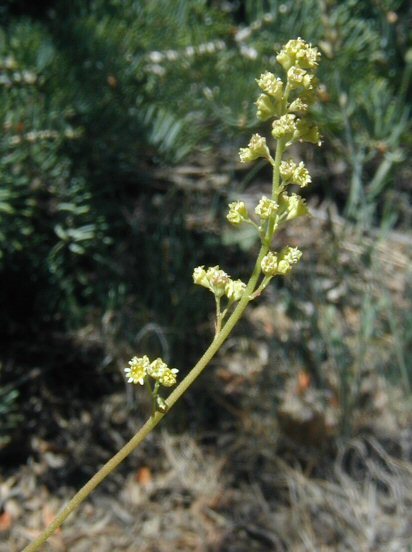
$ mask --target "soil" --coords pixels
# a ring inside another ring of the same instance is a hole
[[[409,240],[394,233],[381,237],[351,232],[334,213],[324,207],[316,209],[309,227],[298,224],[280,239],[288,243],[299,243],[306,257],[289,283],[274,287],[254,306],[208,370],[145,443],[112,474],[50,540],[44,550],[80,552],[132,551],[147,552],[339,551],[402,552],[412,548],[412,435],[411,396],[404,387],[394,351],[399,335],[388,322],[387,309],[376,305],[384,293],[399,324],[410,310],[408,270],[412,255]],[[30,386],[23,421],[1,449],[2,474],[0,478],[0,552],[19,551],[34,539],[78,488],[131,437],[144,420],[150,406],[126,386],[121,375],[121,354],[105,364],[107,349],[103,333],[95,326],[70,337],[55,335],[49,345],[48,365],[41,365],[42,343],[30,354],[33,361],[23,386]],[[367,317],[373,315],[373,332],[368,335]],[[98,358],[100,369],[98,376],[93,364]],[[19,362],[17,350],[11,356]]]

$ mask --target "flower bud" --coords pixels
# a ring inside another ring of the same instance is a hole
[[[249,219],[248,211],[243,201],[237,201],[229,204],[229,211],[226,218],[232,224],[236,226]]]
[[[176,375],[178,372],[178,370],[173,368],[174,369],[167,368],[160,378],[159,379],[159,383],[165,387],[170,387],[176,384],[177,380]]]
[[[200,285],[208,289],[217,297],[222,297],[225,293],[225,288],[226,284],[230,281],[230,277],[218,266],[208,268],[205,272],[203,265],[194,269],[193,276],[193,280],[195,284]]]
[[[209,288],[209,283],[206,276],[206,272],[203,266],[199,266],[194,269],[193,276],[193,280],[196,285],[200,285],[204,287]]]
[[[288,246],[284,248],[283,248],[279,256],[281,260],[285,260],[291,264],[297,264],[299,261],[302,255],[302,253],[299,249],[295,247]]]
[[[311,178],[309,173],[303,162],[300,162],[298,165],[291,159],[287,161],[282,161],[280,165],[280,173],[283,180],[286,184],[296,184],[303,188],[311,182]]]
[[[266,142],[266,139],[258,134],[254,134],[251,139],[247,148],[241,148],[239,153],[240,157],[242,163],[247,163],[255,160],[262,157],[270,160],[270,154],[269,149]]]
[[[288,112],[291,113],[296,113],[302,115],[306,114],[309,108],[309,107],[308,103],[306,103],[300,98],[296,98],[295,100],[291,102],[288,108]]]
[[[299,119],[297,123],[297,129],[294,136],[294,140],[298,140],[301,142],[307,142],[315,144],[319,146],[321,145],[319,129],[316,125],[304,119]]]
[[[266,73],[261,74],[260,78],[255,80],[261,89],[261,90],[270,96],[276,99],[278,102],[282,100],[283,92],[283,84],[280,78],[276,78],[274,74],[268,71],[264,72]]]
[[[289,271],[290,273],[292,267],[288,261],[284,259],[283,259],[278,262],[277,272],[278,274],[283,276],[289,274]]]
[[[237,281],[230,280],[226,285],[225,289],[225,293],[229,301],[239,301],[243,294],[246,288],[246,284],[240,280],[235,280]]]
[[[265,121],[273,117],[278,115],[278,110],[279,108],[267,94],[261,94],[255,103],[257,107],[257,118],[262,121]]]
[[[288,41],[288,43],[284,46],[276,57],[277,61],[281,64],[286,72],[289,68],[295,65],[303,69],[315,70],[317,68],[320,55],[316,47],[312,47],[302,39],[298,37],[298,39]]]
[[[162,413],[166,413],[168,409],[167,403],[166,402],[163,398],[158,395],[156,397],[156,407],[158,411]]]
[[[284,193],[279,196],[279,201],[280,211],[282,214],[286,213],[286,217],[285,220],[292,220],[301,216],[308,214],[308,209],[304,199],[296,194],[289,195]]]
[[[278,139],[282,138],[288,141],[292,139],[297,132],[296,116],[292,114],[288,114],[282,116],[274,121],[272,125],[272,134],[274,138]]]
[[[166,363],[160,358],[156,358],[149,366],[147,371],[148,375],[157,381],[162,385],[166,387],[170,387],[176,383],[176,375],[179,371],[176,369],[170,369]]]
[[[230,278],[218,265],[214,267],[210,267],[207,271],[206,275],[209,282],[211,291],[218,297],[222,297],[225,293],[225,288],[226,284],[230,281]]]
[[[312,82],[315,76],[310,74],[307,71],[296,66],[292,66],[287,72],[288,83],[291,90],[301,87],[310,90],[313,88]]]
[[[287,246],[280,252],[279,256],[279,260],[277,270],[278,270],[278,274],[283,275],[287,275],[291,270],[293,265],[297,264],[301,258],[302,254],[300,250],[294,247]]]
[[[296,169],[296,163],[292,160],[291,159],[287,161],[281,161],[280,168],[280,174],[282,178],[285,183],[289,183],[292,181],[295,169]]]
[[[263,258],[261,262],[261,268],[264,275],[269,276],[274,276],[277,274],[278,260],[277,254],[273,252],[268,252]]]
[[[260,200],[258,204],[255,209],[255,213],[263,220],[269,219],[272,215],[276,213],[279,207],[277,202],[264,196]]]
[[[147,370],[148,375],[152,377],[153,379],[158,380],[160,379],[168,368],[167,364],[160,358],[156,358],[150,365]]]

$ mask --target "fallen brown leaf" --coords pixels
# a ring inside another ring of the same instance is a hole
[[[10,513],[6,511],[4,511],[0,516],[0,532],[3,532],[9,530],[12,524],[12,517]]]
[[[151,483],[152,479],[152,474],[150,468],[146,467],[143,467],[138,470],[135,479],[140,485],[145,486],[146,486]]]

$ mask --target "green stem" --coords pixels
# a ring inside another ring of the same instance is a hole
[[[272,192],[272,199],[276,201],[278,198],[279,193],[280,177],[280,165],[281,161],[285,148],[285,143],[284,139],[279,139],[276,145],[275,164],[273,168]]]
[[[261,273],[261,262],[263,258],[269,251],[274,231],[274,218],[269,220],[266,238],[262,240],[262,245],[257,258],[254,269],[242,297],[234,310],[222,328],[220,301],[216,301],[217,322],[216,327],[216,334],[212,342],[198,362],[169,396],[166,402],[168,412],[198,377],[216,354],[242,316],[249,303],[256,297],[255,293],[258,280]],[[157,412],[154,406],[152,415],[132,438],[83,486],[57,515],[53,522],[48,526],[38,538],[25,548],[22,552],[36,552],[63,523],[70,514],[77,509],[80,505],[91,493],[110,473],[116,469],[121,462],[135,450],[152,430],[160,423],[167,412]],[[273,181],[272,198],[276,200],[279,193],[280,176],[279,172],[281,159],[285,149],[285,144],[283,140],[277,140],[275,159],[273,167]]]
[[[272,199],[277,202],[280,188],[280,165],[285,148],[285,142],[283,139],[279,139],[276,144],[275,163],[273,167],[272,192]],[[274,215],[269,219],[268,223],[266,235],[263,241],[269,249],[273,238],[275,225],[275,217]]]
[[[159,390],[159,383],[160,382],[156,381],[152,393],[152,417],[156,414],[157,408],[157,398]]]
[[[227,314],[229,305],[222,314],[220,301],[216,299],[216,312],[217,316],[216,335],[206,351],[196,364],[165,401],[165,412],[156,411],[155,405],[158,390],[156,386],[152,392],[153,404],[153,411],[151,416],[130,440],[83,486],[57,515],[51,524],[30,544],[22,552],[36,552],[64,522],[108,475],[117,468],[122,461],[133,452],[161,421],[165,415],[176,403],[199,376],[219,350],[243,315],[248,305],[256,297],[256,292],[260,293],[266,285],[266,278],[257,286],[261,273],[261,261],[269,251],[274,234],[279,226],[274,214],[269,220],[265,228],[260,232],[262,243],[252,274],[248,282],[244,293],[226,322],[222,324],[223,319]],[[282,189],[280,181],[280,163],[287,144],[284,139],[279,139],[276,144],[275,158],[268,157],[273,169],[272,200],[277,201]],[[287,114],[289,88],[287,84],[282,102],[282,114]],[[250,222],[256,227],[255,222]]]
[[[131,439],[83,486],[57,515],[53,522],[47,527],[39,537],[25,548],[22,552],[36,552],[63,523],[70,514],[77,509],[80,505],[91,493],[111,472],[115,470],[122,461],[134,451],[154,428],[158,425],[166,413],[156,412],[145,423]],[[268,249],[267,245],[262,245],[252,274],[248,283],[244,294],[233,312],[222,329],[197,363],[165,401],[169,411],[202,372],[218,351],[242,316],[250,301],[261,272],[261,262]]]
[[[270,282],[272,278],[273,277],[265,276],[264,276],[259,286],[257,287],[252,295],[252,299],[255,299],[261,295],[261,294],[266,288]]]
[[[222,319],[220,302],[221,298],[215,295],[216,313],[215,334],[215,339],[221,330]]]

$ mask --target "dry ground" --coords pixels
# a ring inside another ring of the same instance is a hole
[[[306,260],[287,285],[274,288],[253,308],[211,368],[170,418],[81,508],[44,549],[75,552],[92,551],[186,552],[307,551],[399,552],[412,550],[412,436],[411,395],[407,392],[409,359],[401,356],[406,350],[404,329],[410,318],[411,297],[408,271],[412,255],[411,238],[392,233],[385,236],[359,234],[344,227],[338,217],[318,208],[309,226],[296,225],[282,241],[302,244]],[[70,404],[44,390],[38,428],[49,417],[49,430],[20,436],[28,447],[23,459],[5,463],[0,483],[0,552],[18,551],[32,539],[85,479],[130,437],[143,418],[144,406],[125,401],[126,390],[120,386],[97,401],[80,399]]]

